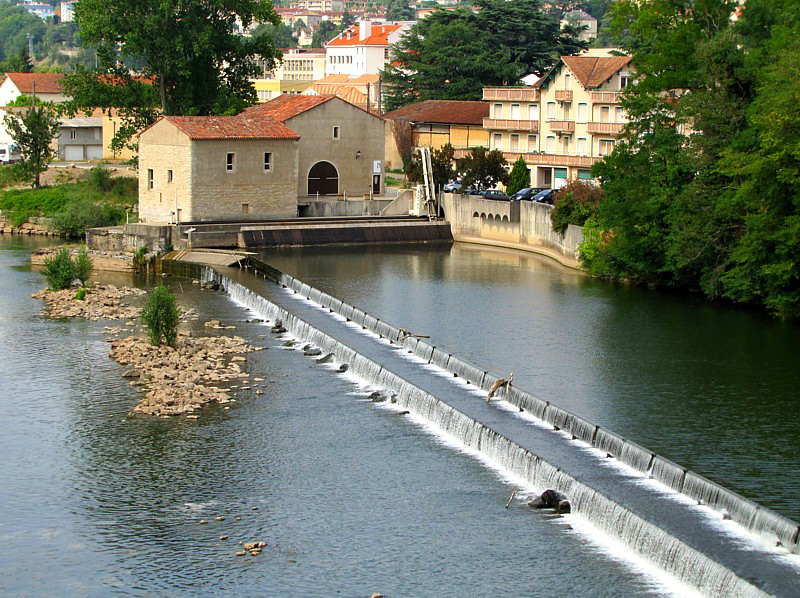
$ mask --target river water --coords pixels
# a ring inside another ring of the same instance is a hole
[[[27,264],[34,241],[0,237],[0,425],[0,592],[5,594],[132,595],[303,595],[482,596],[491,594],[605,596],[647,595],[676,589],[618,550],[568,526],[570,519],[552,519],[519,505],[503,508],[516,483],[407,420],[369,402],[366,390],[285,348],[224,295],[201,292],[185,281],[169,280],[183,305],[196,307],[202,320],[216,318],[266,350],[248,355],[248,372],[265,378],[263,396],[243,391],[232,410],[208,408],[199,420],[126,418],[139,393],[120,377],[121,368],[109,360],[105,322],[53,321],[38,317],[41,304],[30,297],[44,282]],[[422,248],[330,248],[268,252],[269,262],[382,318],[432,338],[469,361],[499,372],[514,371],[519,385],[647,445],[790,516],[797,517],[796,433],[798,417],[791,377],[798,330],[750,313],[591,281],[531,256],[458,246]],[[236,541],[266,540],[268,546],[259,557],[235,558]],[[102,275],[100,281],[131,284],[126,276]]]

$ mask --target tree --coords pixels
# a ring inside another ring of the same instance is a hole
[[[57,151],[52,145],[52,141],[58,134],[60,130],[60,121],[48,106],[34,105],[23,109],[9,111],[4,118],[4,123],[9,135],[19,148],[20,156],[20,162],[14,166],[20,177],[31,180],[33,188],[40,188],[40,174],[47,169],[49,161],[57,155]]]
[[[265,35],[270,37],[275,48],[294,48],[298,47],[298,41],[294,34],[299,30],[296,23],[303,23],[299,20],[295,22],[295,28],[280,22],[278,25],[264,24],[259,25],[252,31],[252,35],[257,36]]]
[[[569,225],[583,226],[588,219],[596,214],[598,207],[604,198],[603,189],[586,180],[576,179],[569,182],[556,193],[554,199],[554,207],[551,213],[552,228],[556,232],[563,234]]]
[[[322,48],[325,44],[336,36],[340,31],[332,21],[326,20],[321,22],[319,26],[312,36],[311,48]]]
[[[431,165],[434,184],[437,189],[441,189],[446,183],[455,177],[454,160],[454,149],[452,145],[448,143],[438,149],[431,149]],[[405,169],[405,173],[409,182],[415,183],[419,183],[423,182],[423,171],[420,153],[413,153]]]
[[[385,7],[385,12],[387,20],[392,21],[411,21],[415,19],[415,10],[410,5],[408,0],[389,0]]]
[[[44,259],[44,266],[43,273],[48,283],[48,288],[54,291],[58,291],[66,289],[70,287],[74,278],[75,270],[75,264],[71,256],[69,249],[63,247],[54,254]]]
[[[506,192],[509,196],[521,189],[528,187],[530,183],[530,173],[526,163],[521,155],[515,162],[509,177],[509,181]]]
[[[542,11],[540,0],[481,0],[478,14],[463,8],[452,11],[437,11],[415,25],[393,48],[395,61],[382,72],[387,88],[387,109],[392,110],[407,104],[428,99],[480,99],[482,87],[516,84],[527,74],[542,74],[555,63],[559,55],[576,53],[587,46],[575,37],[575,32],[562,32],[557,19],[546,17]]]
[[[32,62],[26,46],[22,46],[17,53],[6,60],[4,64],[4,70],[7,72],[19,72],[28,73],[32,72],[33,68]]]
[[[141,320],[147,332],[149,343],[158,346],[162,344],[162,339],[167,345],[174,346],[177,339],[177,330],[180,320],[180,313],[177,306],[175,296],[161,283],[150,292],[147,302],[141,313]]]
[[[492,188],[499,182],[505,183],[508,179],[508,173],[505,167],[507,163],[500,150],[487,151],[486,147],[477,147],[471,149],[467,156],[457,161],[457,171],[462,174],[462,184],[464,188],[474,187],[478,189],[487,189]]]
[[[415,144],[414,128],[410,121],[403,119],[391,120],[392,134],[398,151],[401,157],[404,169],[408,166],[411,160]]]
[[[277,24],[281,21],[268,0],[219,0],[215,2],[185,2],[181,0],[145,0],[135,3],[124,0],[81,0],[74,9],[84,43],[96,45],[100,72],[112,78],[112,83],[126,85],[132,78],[116,79],[131,71],[118,66],[120,59],[137,58],[144,62],[140,75],[152,81],[158,91],[159,104],[162,114],[204,115],[236,113],[256,101],[255,91],[249,79],[257,74],[258,69],[253,58],[258,55],[262,61],[274,63],[279,54],[271,37],[265,34],[243,37],[233,31],[238,22],[246,29],[254,22]],[[87,77],[88,73],[79,73],[76,77]]]

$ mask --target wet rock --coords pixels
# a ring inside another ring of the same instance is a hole
[[[333,353],[329,353],[324,356],[316,360],[317,365],[318,364],[325,364],[331,362],[333,359],[334,355]]]
[[[235,521],[241,521],[241,516],[237,516],[233,519],[235,519]]]
[[[307,344],[302,347],[303,352],[304,351],[306,351],[312,348],[312,346],[311,344]]]
[[[199,524],[204,525],[202,524],[207,524],[209,523],[208,520],[203,519],[199,521]]]
[[[312,357],[321,355],[322,351],[318,348],[311,348],[303,351],[304,356],[308,356]]]
[[[223,535],[218,538],[222,541],[228,540],[229,536],[225,535]]]
[[[124,372],[123,371],[122,377],[128,379],[139,378],[141,374],[136,370],[128,370]]]
[[[223,516],[218,516],[214,518],[216,519],[215,520],[220,522],[225,520],[225,517]]]
[[[532,508],[539,509],[547,508],[558,509],[560,503],[565,502],[568,504],[564,506],[569,508],[569,503],[567,498],[564,494],[552,489],[548,489],[539,497],[529,502],[528,506]]]
[[[238,551],[237,553],[236,551],[236,556],[239,557],[244,557],[247,553],[244,551]]]
[[[404,410],[402,411],[396,412],[395,415],[402,416],[410,414],[410,411],[406,410]]]
[[[571,503],[567,500],[562,500],[557,504],[555,509],[557,513],[562,514],[571,513]]]
[[[273,326],[270,330],[271,333],[276,334],[281,334],[286,332],[287,331],[283,326],[279,326],[275,325],[277,326]]]
[[[249,551],[253,550],[260,549],[266,546],[266,542],[259,541],[257,542],[245,542],[243,546],[244,550]]]
[[[339,373],[343,373],[347,371],[349,368],[348,364],[341,364],[337,370]]]

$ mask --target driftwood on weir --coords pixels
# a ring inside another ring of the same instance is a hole
[[[414,338],[425,339],[430,338],[430,336],[426,335],[415,334],[403,328],[399,328],[400,332],[403,334],[403,338],[407,338],[410,337]]]
[[[511,496],[505,506],[506,509],[508,509],[512,502],[515,497],[516,490],[513,490]]]
[[[511,384],[513,380],[513,371],[508,380],[502,378],[497,380],[491,387],[488,394],[487,399],[487,403],[491,400],[494,395],[496,391],[502,387],[508,388]]]

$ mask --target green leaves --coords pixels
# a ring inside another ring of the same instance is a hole
[[[177,330],[180,319],[180,313],[177,307],[175,296],[164,285],[160,284],[150,292],[147,303],[141,312],[141,320],[147,332],[149,342],[153,345],[161,345],[163,340],[168,346],[174,346],[177,339]]]
[[[509,175],[505,167],[507,163],[501,151],[496,149],[489,151],[483,147],[477,147],[471,149],[467,156],[457,161],[457,171],[462,174],[462,187],[466,189],[472,187],[480,189],[491,189],[498,183],[508,181]]]
[[[40,174],[47,169],[49,161],[57,155],[57,151],[51,143],[60,131],[60,123],[58,119],[49,107],[39,105],[9,111],[4,118],[4,124],[9,135],[19,148],[20,154],[20,161],[15,167],[21,178],[30,180],[33,187],[37,189],[40,185]]]
[[[526,162],[521,155],[515,162],[511,171],[506,192],[509,196],[530,185],[530,174]]]

